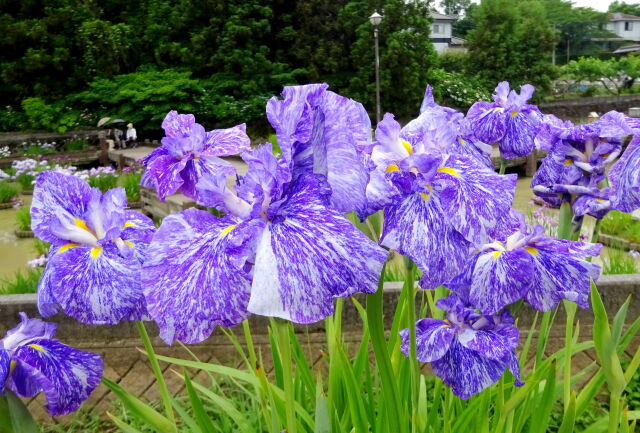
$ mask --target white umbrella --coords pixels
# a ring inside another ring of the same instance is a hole
[[[98,121],[97,126],[100,127],[104,125],[112,119],[109,117],[103,117]]]

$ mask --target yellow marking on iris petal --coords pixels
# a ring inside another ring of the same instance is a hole
[[[132,222],[128,221],[124,223],[123,228],[134,227],[136,227],[136,225]]]
[[[493,254],[493,258],[496,259],[504,252],[497,250],[499,251],[494,251]]]
[[[195,157],[194,156],[193,161],[199,161],[200,158],[199,157]]]
[[[608,153],[604,154],[602,154],[602,157],[605,158],[609,157],[611,155]]]
[[[447,322],[443,325],[441,325],[441,328],[445,328],[452,327],[452,325],[450,321],[445,319],[444,322]]]
[[[564,165],[567,166],[573,164],[573,160],[569,159],[567,159],[564,161]]]
[[[410,156],[413,152],[412,145],[405,140],[403,139],[400,140],[404,148],[408,153]]]
[[[463,138],[459,137],[458,140],[458,142],[462,145],[466,144],[466,142]]]
[[[47,351],[41,345],[35,344],[29,344],[27,346],[44,353]]]
[[[602,203],[603,201],[604,203],[604,200],[599,198],[594,199],[598,202]]]
[[[68,250],[79,246],[79,244],[73,243],[69,243],[60,247],[58,251],[60,253],[64,252]]]
[[[428,194],[424,193],[419,193],[425,201],[429,201],[430,196]]]
[[[219,237],[223,237],[225,236],[236,227],[236,224],[234,224],[227,227],[221,231]]]
[[[437,171],[438,172],[449,174],[456,177],[460,177],[460,175],[458,171],[456,169],[448,167],[440,167],[442,168],[438,168]]]
[[[518,111],[513,111],[510,113],[511,117],[514,117],[518,115]]]
[[[533,247],[526,247],[526,249],[529,253],[533,255],[537,255],[539,254],[537,248]]]
[[[92,248],[90,252],[90,255],[92,259],[96,259],[100,256],[102,249],[103,248],[99,247],[97,248]]]
[[[385,171],[386,172],[388,173],[389,172],[399,171],[400,170],[398,166],[395,164],[390,164]]]
[[[12,360],[10,363],[9,375],[11,375],[13,371],[17,365],[17,361]]]
[[[127,240],[125,240],[124,243],[131,248],[135,248],[135,245],[131,242]]]
[[[78,218],[75,218],[74,220],[74,224],[78,227],[79,227],[87,231],[91,232],[85,221]]]

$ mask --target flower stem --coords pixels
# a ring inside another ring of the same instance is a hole
[[[615,392],[611,392],[610,397],[609,420],[608,429],[608,433],[617,433],[619,432],[618,428],[620,423],[620,407],[621,393]]]
[[[289,330],[290,323],[277,318],[275,321],[278,333],[278,337],[279,352],[282,365],[285,400],[286,423],[287,433],[296,433],[297,429],[294,406],[295,402],[294,387],[292,372],[293,365],[292,360],[290,335]]]
[[[565,413],[569,410],[569,406],[571,399],[571,383],[572,351],[573,339],[574,319],[576,311],[576,304],[566,300],[563,301],[564,305],[567,317],[566,317],[565,340],[565,359],[563,379],[563,386],[564,408]]]
[[[172,406],[172,399],[162,373],[150,339],[143,321],[136,321],[135,323],[146,351],[153,372],[156,378],[157,384],[159,388],[161,397],[166,414],[168,420],[172,423],[174,431],[177,431],[175,417]]]
[[[567,201],[563,201],[560,208],[559,222],[558,227],[557,237],[560,239],[571,240],[572,230],[573,211],[572,210],[571,203]]]
[[[405,256],[404,258],[406,275],[405,274],[404,288],[407,292],[406,303],[407,301],[407,317],[410,334],[410,347],[409,354],[411,387],[412,419],[412,431],[416,431],[417,427],[419,390],[419,364],[417,359],[416,336],[416,318],[415,303],[416,291],[414,278],[416,266],[412,260]]]
[[[383,286],[386,264],[381,275],[376,293],[367,296],[366,308],[368,325],[372,344],[378,367],[381,380],[383,398],[385,403],[386,415],[389,427],[389,431],[394,431],[402,432],[406,431],[406,423],[402,422],[400,401],[398,394],[397,384],[395,380],[384,333],[384,327],[382,306],[383,300]]]
[[[506,170],[506,160],[505,158],[501,156],[500,159],[499,173],[500,175],[504,175]]]

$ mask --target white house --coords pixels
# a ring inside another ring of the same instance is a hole
[[[640,17],[622,13],[613,13],[609,15],[609,22],[606,26],[606,29],[614,33],[620,38],[627,41],[640,42]]]
[[[431,32],[430,37],[434,46],[434,47],[439,54],[456,49],[461,49],[464,42],[464,40],[452,36],[452,24],[459,19],[457,16],[446,15],[431,11],[430,16],[433,21],[431,25]]]

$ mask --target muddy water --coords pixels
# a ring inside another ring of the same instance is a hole
[[[12,208],[0,210],[0,280],[1,280],[13,275],[18,270],[27,270],[27,261],[35,258],[36,254],[33,247],[34,239],[20,239],[15,236],[14,231],[16,228],[15,214],[16,210]],[[31,196],[20,196],[27,206],[30,204]]]

